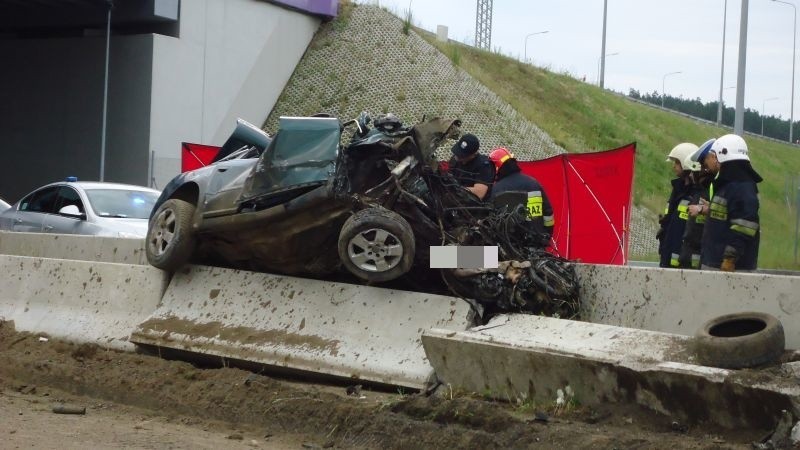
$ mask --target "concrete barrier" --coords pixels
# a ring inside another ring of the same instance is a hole
[[[51,336],[79,343],[90,342],[105,347],[132,351],[135,346],[127,341],[131,331],[156,309],[167,283],[167,277],[165,273],[151,266],[105,263],[0,255],[0,273],[4,273],[0,295],[0,319],[14,321],[16,330],[47,334]]]
[[[421,345],[420,336],[424,330],[435,327],[453,330],[464,330],[471,325],[471,309],[467,303],[457,298],[314,280],[202,266],[190,266],[174,275],[160,306],[150,318],[142,323],[130,337],[135,343],[256,363],[419,389],[425,386],[432,372]]]
[[[773,371],[734,371],[694,365],[689,345],[689,337],[620,327],[525,315],[497,316],[485,326],[461,332],[434,329],[424,332],[422,338],[425,351],[440,380],[454,387],[508,401],[517,401],[566,409],[578,404],[588,406],[611,402],[636,403],[666,415],[682,423],[710,423],[729,428],[744,426],[752,428],[773,429],[784,409],[797,416],[800,411],[800,375],[792,369],[780,367]],[[559,405],[559,389],[564,394]]]
[[[28,233],[0,231],[0,255],[11,255],[73,260],[94,261],[128,264],[148,264],[145,253],[143,239],[129,239],[93,236],[52,234],[46,233]]]
[[[591,322],[693,336],[704,322],[715,317],[735,312],[754,311],[769,313],[778,318],[784,326],[787,348],[800,349],[800,277],[793,276],[751,273],[728,273],[708,271],[578,264],[576,268],[581,287],[582,319]]]

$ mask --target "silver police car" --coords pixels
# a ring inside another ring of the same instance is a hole
[[[50,233],[91,235],[130,238],[142,238],[147,234],[148,220],[153,206],[160,195],[160,191],[141,186],[100,182],[77,182],[71,177],[66,181],[49,184],[32,192],[6,210],[0,213],[0,230],[26,232],[43,232]]]

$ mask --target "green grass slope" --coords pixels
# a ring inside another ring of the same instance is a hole
[[[439,42],[428,32],[417,30],[419,34],[459,66],[511,105],[521,114],[551,136],[555,143],[572,153],[614,148],[632,141],[637,141],[636,177],[634,183],[635,203],[654,212],[661,210],[669,193],[670,164],[664,161],[670,149],[680,142],[702,143],[709,138],[722,136],[731,130],[705,124],[682,116],[637,103],[593,85],[500,55],[460,44]],[[792,203],[793,195],[786,182],[800,173],[800,148],[768,140],[746,136],[753,166],[766,179],[760,186],[762,237],[758,266],[766,268],[800,268],[794,260],[796,210]]]

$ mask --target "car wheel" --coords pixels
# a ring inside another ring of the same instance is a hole
[[[769,314],[752,312],[723,315],[708,321],[697,331],[694,345],[698,361],[707,366],[713,367],[737,369],[758,366],[777,360],[784,353],[785,339],[783,326],[777,318]]]
[[[375,282],[386,282],[399,277],[408,272],[413,263],[415,251],[415,240],[410,226],[404,218],[395,212],[382,208],[369,208],[357,212],[346,221],[340,232],[338,243],[338,253],[345,268],[356,276],[366,281]]]
[[[195,206],[183,200],[177,199],[170,199],[163,203],[157,210],[150,221],[147,234],[145,247],[147,258],[151,265],[167,271],[173,271],[179,268],[189,260],[194,249],[194,238],[191,227],[192,220],[195,210]]]

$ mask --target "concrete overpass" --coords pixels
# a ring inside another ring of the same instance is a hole
[[[180,170],[180,145],[182,141],[221,144],[233,128],[237,116],[260,125],[265,120],[321,22],[336,14],[337,1],[312,2],[300,0],[267,1],[253,0],[0,0],[0,58],[6,70],[0,71],[0,196],[12,203],[37,186],[73,175],[85,180],[98,180],[100,175],[104,104],[107,99],[104,166],[104,180],[161,187]],[[110,24],[108,88],[105,95],[106,29],[111,5]]]

